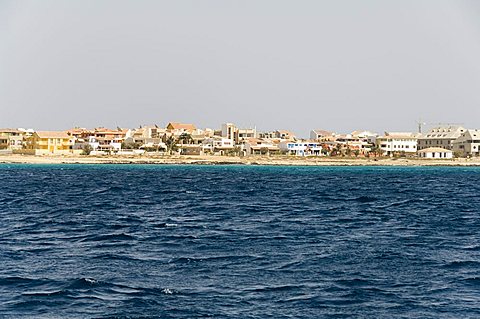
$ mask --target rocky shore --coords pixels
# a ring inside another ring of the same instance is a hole
[[[451,159],[439,159],[435,160],[429,159],[405,158],[379,158],[311,157],[303,158],[299,157],[277,156],[258,156],[244,157],[222,156],[122,156],[44,156],[22,155],[0,155],[0,163],[17,164],[130,164],[187,164],[191,165],[195,164],[202,165],[270,165],[293,166],[480,166],[480,158],[464,159],[465,158]]]

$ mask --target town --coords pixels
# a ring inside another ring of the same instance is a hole
[[[340,134],[320,129],[311,130],[309,138],[299,138],[293,132],[286,130],[278,130],[261,133],[254,128],[240,128],[231,123],[223,123],[220,129],[199,129],[193,124],[170,122],[164,128],[157,125],[147,125],[132,129],[119,128],[111,129],[102,127],[91,129],[76,127],[66,131],[37,131],[33,129],[0,129],[0,154],[41,155],[83,155],[87,156],[112,155],[201,155],[236,156],[266,156],[285,155],[303,157],[317,156],[362,158],[369,157],[413,157],[429,159],[449,159],[457,157],[474,157],[480,155],[480,129],[467,129],[459,125],[438,125],[423,133],[420,125],[418,132],[385,132],[381,135],[368,131],[356,131],[346,134]]]

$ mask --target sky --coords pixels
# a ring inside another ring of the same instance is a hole
[[[42,130],[64,130],[73,127],[134,127],[151,124],[165,125],[171,121],[193,123],[202,128],[220,128],[222,122],[232,122],[241,127],[255,127],[259,130],[287,129],[306,137],[311,129],[324,129],[346,134],[354,130],[387,131],[416,131],[419,118],[429,126],[438,123],[458,123],[470,128],[480,128],[480,2],[475,0],[391,0],[330,0],[173,0],[169,1],[79,0],[75,1],[33,0],[12,1],[0,0],[0,127],[21,127]]]

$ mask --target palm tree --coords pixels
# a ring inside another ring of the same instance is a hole
[[[191,144],[193,143],[193,139],[191,135],[190,134],[185,132],[180,135],[178,140],[181,141],[181,144]]]
[[[345,153],[347,156],[350,156],[352,151],[348,145],[347,146]]]
[[[173,151],[174,151],[178,150],[177,143],[178,142],[176,138],[173,136],[171,136],[166,139],[165,144],[167,147],[167,152],[171,155]]]
[[[322,147],[321,153],[326,156],[327,154],[328,156],[329,150],[329,149],[327,145],[325,144],[323,144]]]
[[[375,145],[370,149],[370,153],[373,153],[375,157],[380,156],[382,155],[383,151],[376,145]]]

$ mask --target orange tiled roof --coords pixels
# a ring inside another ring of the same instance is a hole
[[[167,126],[168,129],[179,130],[183,129],[184,130],[196,130],[196,129],[195,125],[191,124],[180,123],[176,122],[169,122]]]

